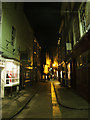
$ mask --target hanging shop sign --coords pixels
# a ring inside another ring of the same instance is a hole
[[[70,43],[66,43],[66,50],[72,50],[72,44]]]

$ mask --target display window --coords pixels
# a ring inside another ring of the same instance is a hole
[[[80,55],[76,58],[77,62],[77,68],[79,69],[85,67],[87,67],[90,63],[90,50],[87,51]]]
[[[17,62],[13,60],[6,60],[6,75],[5,86],[12,86],[20,84],[19,83],[20,70],[20,66],[19,62]]]
[[[68,79],[70,80],[71,79],[70,74],[71,70],[70,72],[70,64],[69,62],[67,66],[68,72]]]
[[[25,74],[25,79],[30,79],[30,71],[26,71]]]

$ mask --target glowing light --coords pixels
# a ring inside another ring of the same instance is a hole
[[[60,73],[62,79],[62,70]]]
[[[71,73],[70,68],[70,64],[69,62],[67,68],[68,66],[68,78],[70,81],[70,71]]]
[[[50,79],[50,74],[49,77]]]
[[[53,67],[55,67],[55,64],[53,64]]]
[[[58,70],[57,72],[57,78],[58,76]]]
[[[82,64],[79,65],[82,66]]]
[[[36,54],[36,52],[33,53]]]
[[[53,61],[55,62],[51,65],[54,67],[58,67],[58,62],[57,61]]]
[[[51,59],[49,59],[49,55],[50,54],[46,53],[46,66],[47,64],[50,69]]]
[[[48,72],[48,65],[45,65],[44,68],[44,73],[47,74],[48,74],[49,70]]]
[[[33,69],[33,67],[25,67],[28,69]]]
[[[25,82],[30,82],[30,80],[25,80]]]
[[[58,44],[60,44],[60,39],[59,37]]]
[[[45,79],[45,76],[43,74],[42,79]]]
[[[33,41],[36,42],[36,40]]]

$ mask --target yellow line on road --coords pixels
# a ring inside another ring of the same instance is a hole
[[[61,112],[57,101],[54,89],[53,84],[51,81],[51,93],[52,101],[53,113],[53,117],[57,118],[61,118]]]

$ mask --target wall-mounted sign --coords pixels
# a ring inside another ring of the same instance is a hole
[[[66,50],[72,50],[72,44],[70,43],[66,43]]]

